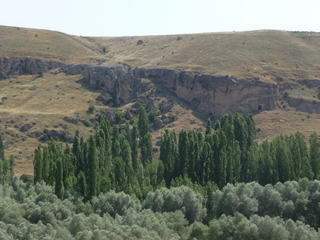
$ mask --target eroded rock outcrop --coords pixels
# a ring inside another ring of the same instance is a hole
[[[269,84],[256,80],[251,82],[243,79],[236,79],[232,77],[224,76],[226,77],[207,75],[200,75],[190,72],[178,72],[173,70],[163,69],[151,69],[141,68],[135,70],[135,76],[141,78],[152,78],[168,87],[168,89],[176,93],[178,97],[188,101],[193,109],[203,112],[211,113],[215,115],[222,115],[228,113],[238,112],[244,114],[246,114],[255,110],[271,110],[276,108],[275,100],[277,93],[277,85],[273,84]]]
[[[37,74],[39,70],[47,71],[48,70],[56,68],[60,68],[67,64],[57,61],[47,60],[43,59],[23,58],[0,58],[0,79],[4,79],[8,76],[12,74]]]
[[[134,76],[133,72],[130,66],[125,65],[113,66],[100,66],[96,65],[94,66],[86,66],[83,73],[85,80],[89,81],[90,85],[95,87],[98,86],[109,93],[113,93],[115,100],[117,104],[122,103],[127,103],[131,101],[137,97],[137,92],[141,86],[141,80]]]
[[[310,113],[310,114],[315,113],[319,114],[320,112],[320,102],[313,100],[313,101],[300,98],[301,99],[288,97],[286,99],[290,107],[293,107],[300,111]]]
[[[278,91],[277,85],[265,83],[258,80],[251,81],[225,76],[226,77],[201,74],[193,72],[189,72],[155,68],[154,69],[142,68],[133,69],[127,65],[110,66],[100,65],[82,65],[68,64],[56,61],[26,58],[0,58],[0,80],[11,74],[37,74],[40,69],[44,71],[59,68],[59,72],[64,72],[68,74],[83,74],[85,81],[89,82],[91,86],[98,87],[112,95],[116,103],[127,103],[136,99],[138,92],[145,90],[140,78],[149,78],[164,85],[178,97],[187,101],[194,110],[219,115],[236,112],[246,114],[255,110],[271,110],[276,108],[275,102]]]

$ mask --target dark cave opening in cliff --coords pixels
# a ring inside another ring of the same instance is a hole
[[[259,112],[260,111],[262,110],[262,106],[260,104],[258,107]]]

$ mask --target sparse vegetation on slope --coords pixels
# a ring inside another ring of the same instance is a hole
[[[0,26],[0,36],[5,36],[0,39],[0,57],[32,57],[56,59],[68,62],[76,62],[96,64],[115,64],[121,62],[140,67],[157,67],[175,69],[194,70],[216,75],[227,75],[242,78],[248,78],[259,77],[262,81],[273,82],[280,76],[286,81],[293,79],[320,79],[319,63],[320,37],[319,33],[301,32],[297,33],[293,32],[262,30],[262,31],[215,33],[180,35],[157,36],[125,37],[79,37],[56,32],[41,30],[8,27]],[[142,44],[136,44],[141,40]]]

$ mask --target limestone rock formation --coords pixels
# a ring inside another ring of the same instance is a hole
[[[163,84],[172,91],[179,97],[189,102],[194,110],[213,114],[214,115],[222,115],[228,113],[238,112],[242,114],[246,114],[255,110],[271,110],[276,108],[275,100],[278,93],[277,85],[265,83],[259,80],[251,81],[243,79],[236,79],[232,77],[224,76],[202,75],[191,72],[181,72],[172,70],[156,68],[156,69],[139,68],[135,70],[135,76],[141,78],[152,78],[159,83]]]
[[[98,86],[107,92],[116,94],[114,95],[117,104],[123,103],[127,103],[136,98],[137,96],[137,90],[141,84],[141,79],[134,77],[133,73],[130,67],[125,65],[123,66],[100,66],[94,65],[96,66],[86,66],[83,73],[85,80],[89,81],[90,85],[94,87]]]
[[[23,58],[0,58],[0,79],[3,79],[12,74],[37,74],[40,69],[44,71],[52,69],[60,68],[59,72],[64,72],[68,74],[83,74],[84,80],[89,82],[91,86],[98,87],[114,98],[116,104],[127,103],[131,102],[137,99],[137,94],[145,89],[141,81],[142,78],[148,78],[160,83],[176,94],[176,96],[190,103],[190,107],[195,110],[216,115],[220,115],[237,112],[244,114],[257,110],[271,110],[276,108],[276,97],[278,93],[278,86],[275,84],[269,84],[256,79],[251,81],[243,79],[237,79],[227,76],[217,76],[202,74],[195,72],[179,71],[157,68],[150,69],[146,68],[139,68],[133,69],[127,65],[108,66],[104,65],[85,65],[81,64],[77,65],[64,63],[56,61],[39,59]]]

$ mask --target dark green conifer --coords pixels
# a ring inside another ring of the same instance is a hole
[[[149,133],[149,120],[146,112],[144,108],[145,107],[140,107],[139,112],[139,119],[138,123],[140,139],[144,139],[143,138],[147,133]]]
[[[183,176],[187,173],[188,164],[188,160],[189,146],[188,135],[187,133],[184,129],[180,131],[179,138],[179,158],[176,162],[175,167],[175,171],[177,174],[178,175],[174,177]]]
[[[34,183],[41,182],[39,181],[43,180],[42,175],[43,171],[42,152],[41,146],[39,143],[38,148],[35,149],[33,165],[34,165]]]
[[[152,162],[152,154],[153,156],[152,147],[152,138],[150,133],[146,133],[148,134],[144,135],[142,142],[141,150],[141,154],[142,162],[144,167]]]
[[[134,170],[136,170],[138,166],[138,133],[138,129],[137,124],[133,124],[133,127],[131,133],[131,142],[130,140],[131,146],[131,151],[132,165]]]
[[[212,133],[212,123],[210,118],[208,118],[206,125],[205,137],[206,135],[207,137],[207,135]]]
[[[98,185],[99,179],[99,174],[97,160],[97,151],[95,141],[92,135],[90,135],[89,140],[88,160],[88,167],[86,175],[86,177],[88,188],[87,195],[88,193],[88,198],[91,199],[92,197],[97,195],[98,188],[99,189],[100,189]]]
[[[55,193],[60,199],[63,195],[64,188],[63,183],[63,167],[62,160],[60,157],[56,159],[55,183]]]
[[[317,134],[314,132],[310,137],[309,141],[310,143],[310,148],[309,153],[310,151],[310,163],[314,176],[315,179],[319,179],[320,175],[320,160],[319,162],[320,156],[320,145]]]

